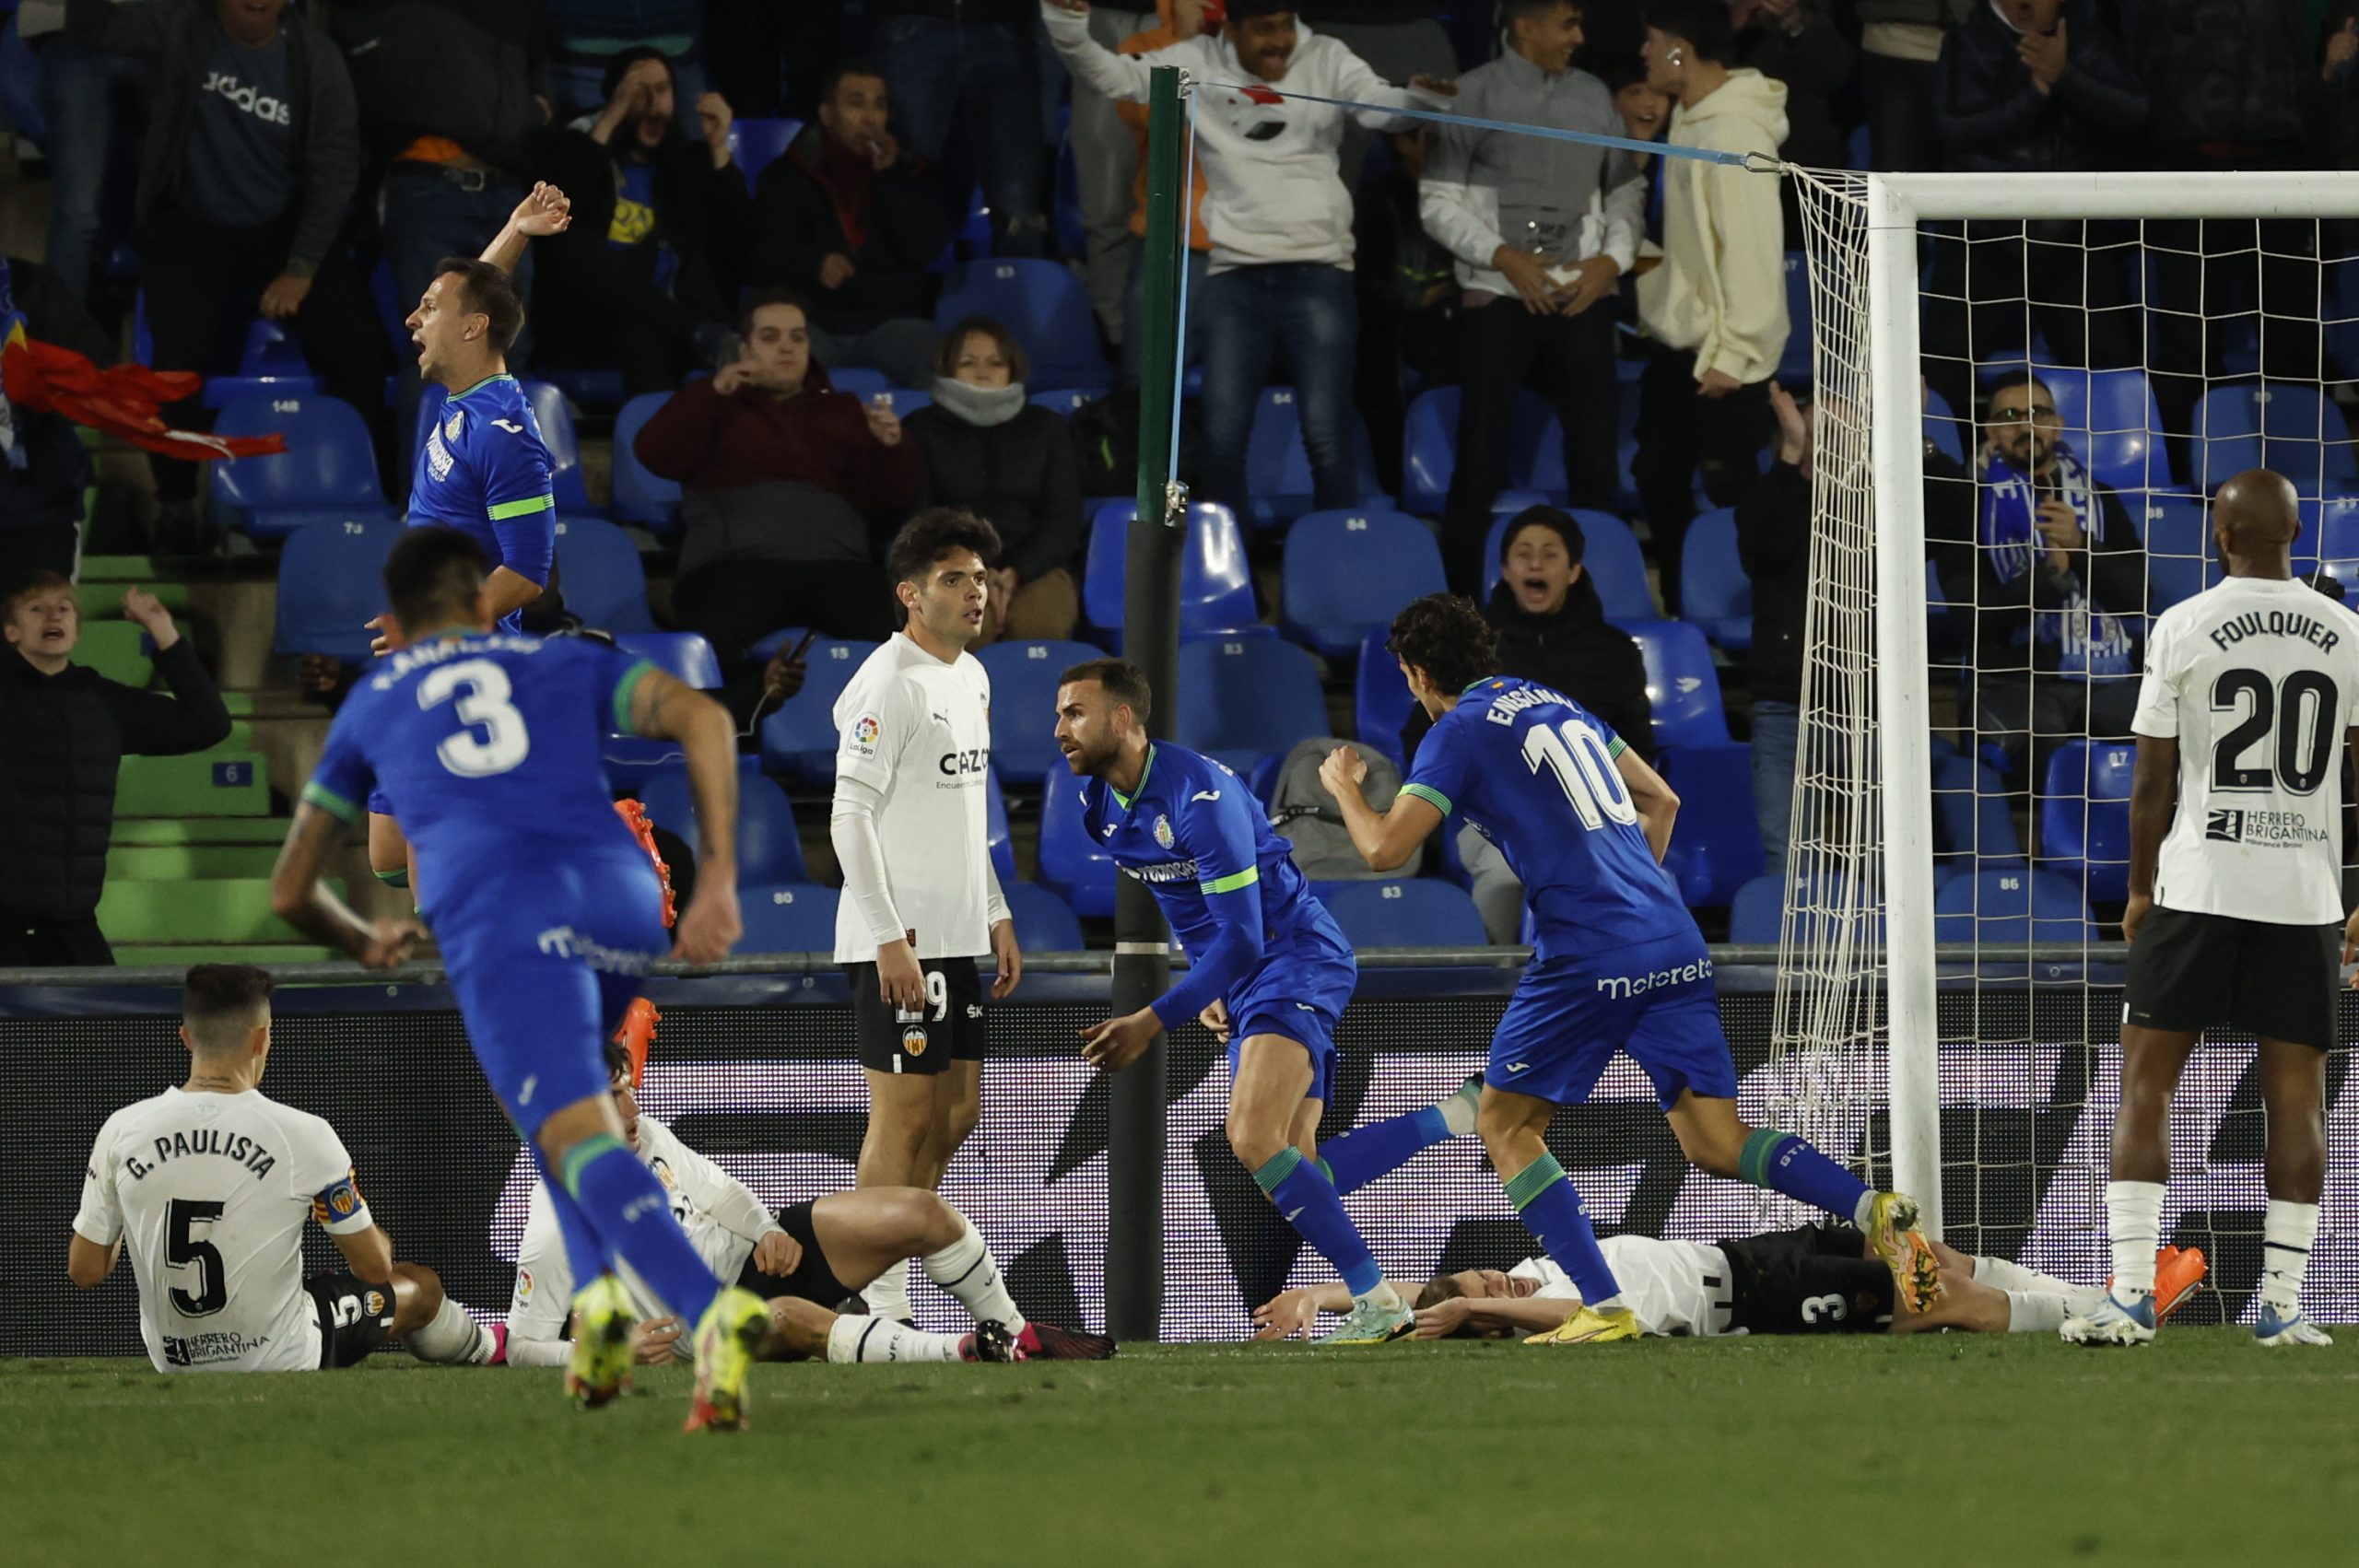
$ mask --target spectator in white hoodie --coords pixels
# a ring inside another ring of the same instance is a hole
[[[1154,65],[1180,65],[1196,83],[1196,158],[1207,184],[1200,216],[1212,246],[1209,278],[1188,308],[1203,324],[1204,497],[1241,509],[1247,501],[1245,451],[1273,351],[1282,346],[1292,371],[1318,508],[1343,509],[1359,501],[1351,423],[1357,315],[1352,279],[1354,201],[1338,173],[1338,151],[1347,113],[1372,131],[1405,123],[1389,109],[1437,105],[1450,89],[1419,76],[1406,88],[1392,88],[1341,44],[1298,25],[1287,0],[1230,0],[1222,29],[1135,57],[1116,54],[1090,37],[1087,0],[1042,0],[1046,29],[1077,81],[1114,99],[1144,99]],[[1379,106],[1355,111],[1284,96],[1272,88]]]
[[[1783,281],[1784,237],[1777,178],[1737,166],[1669,155],[1664,170],[1661,264],[1638,280],[1641,322],[1661,347],[1642,378],[1633,477],[1648,521],[1665,605],[1678,607],[1681,544],[1696,508],[1692,489],[1700,465],[1705,491],[1715,506],[1734,506],[1758,477],[1758,456],[1776,428],[1767,389],[1790,332]],[[1670,146],[1773,157],[1787,134],[1785,87],[1754,70],[1728,67],[1735,45],[1726,0],[1651,0],[1643,51],[1649,84],[1675,99]]]

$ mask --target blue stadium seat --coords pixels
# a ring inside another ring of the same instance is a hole
[[[756,187],[763,170],[783,154],[804,128],[804,122],[792,118],[741,117],[734,120],[728,135],[732,158],[750,190]]]
[[[2304,544],[2315,544],[2321,568],[2346,587],[2346,604],[2359,604],[2359,496],[2333,496],[2314,505],[2304,503],[2305,532],[2295,547],[2298,563]]]
[[[2359,474],[2359,463],[2354,463],[2348,426],[2339,407],[2318,387],[2289,382],[2262,382],[2216,386],[2203,393],[2196,407],[2196,439],[2191,447],[2192,479],[2199,492],[2209,497],[2223,483],[2246,469],[2267,467],[2285,475],[2302,497],[2317,497],[2325,479],[2348,479]]]
[[[1037,784],[1045,777],[1069,774],[1054,737],[1054,699],[1060,674],[1072,665],[1103,656],[1100,649],[1079,641],[1013,641],[992,644],[978,655],[992,685],[992,762],[996,775],[1024,785]]]
[[[1734,944],[1775,944],[1780,940],[1785,899],[1785,878],[1772,872],[1750,880],[1736,891],[1730,907],[1729,941]]]
[[[1753,586],[1739,559],[1734,509],[1720,509],[1701,512],[1691,521],[1682,547],[1681,616],[1701,626],[1713,644],[1734,652],[1749,649],[1751,642]]]
[[[1956,462],[1964,463],[1966,448],[1978,439],[1971,427],[1971,421],[1955,415],[1939,392],[1928,386],[1925,390],[1923,425],[1925,434],[1942,452]]]
[[[1658,618],[1661,615],[1647,576],[1645,556],[1627,523],[1607,513],[1581,509],[1569,513],[1581,529],[1584,544],[1582,566],[1596,585],[1608,619],[1635,621]],[[1528,504],[1528,497],[1511,497],[1500,508],[1487,534],[1485,550],[1485,593],[1494,588],[1501,577],[1500,548],[1514,517]]]
[[[1180,635],[1270,636],[1273,629],[1261,626],[1242,534],[1233,512],[1215,503],[1196,503],[1189,506],[1187,534],[1182,549],[1180,593]],[[1093,521],[1084,584],[1085,619],[1093,626],[1119,633],[1122,621],[1128,530],[1136,511],[1133,502],[1116,500],[1098,508]]]
[[[934,321],[945,333],[966,316],[992,316],[1008,326],[1031,357],[1034,381],[1044,387],[1109,390],[1115,379],[1099,350],[1097,323],[1085,285],[1072,271],[1058,262],[1010,258],[975,262],[950,269],[937,303]]]
[[[656,476],[638,458],[633,444],[640,428],[668,400],[670,393],[655,392],[632,398],[618,411],[613,438],[612,490],[616,521],[643,527],[662,536],[677,531],[682,492],[678,482]]]
[[[839,736],[832,711],[836,699],[877,644],[862,641],[844,641],[822,637],[814,639],[805,655],[807,672],[804,688],[763,719],[758,731],[764,769],[775,775],[790,775],[813,784],[832,785]]]
[[[1263,388],[1249,438],[1247,477],[1252,523],[1261,529],[1281,526],[1315,507],[1314,484],[1295,389],[1287,385]],[[1354,461],[1361,506],[1390,506],[1375,471],[1372,447],[1364,423],[1356,409],[1349,414]]]
[[[2042,861],[2080,881],[2092,902],[2118,902],[2128,897],[2129,800],[2136,753],[2135,744],[2076,740],[2058,749],[2049,758],[2039,810],[2039,838]]]
[[[889,386],[882,394],[898,417],[904,419],[919,409],[931,405],[933,401],[930,392]]]
[[[651,662],[692,687],[707,690],[720,687],[724,681],[710,642],[696,633],[670,633],[652,631],[620,633],[615,639],[623,650]]]
[[[2150,610],[2156,614],[2189,598],[2222,578],[2213,556],[2206,501],[2195,496],[2157,491],[2140,497],[2125,496],[2122,500],[2140,528],[2147,554]]]
[[[890,394],[895,389],[886,373],[868,367],[846,366],[827,369],[827,373],[832,390],[859,398],[864,403],[879,394]]]
[[[2160,432],[2162,420],[2145,373],[2137,368],[2093,371],[2041,366],[2036,372],[2050,390],[2064,424],[2064,440],[2083,455],[2097,479],[2123,489],[2165,488],[2171,482]]]
[[[1355,686],[1355,738],[1388,756],[1398,766],[1404,764],[1400,734],[1414,705],[1394,655],[1388,649],[1389,627],[1372,628],[1362,640]]]
[[[534,380],[521,382],[542,439],[550,454],[553,467],[552,482],[557,511],[560,517],[605,516],[604,509],[590,506],[581,474],[579,443],[570,409],[563,392],[550,381]]]
[[[1273,639],[1216,637],[1182,641],[1178,661],[1179,703],[1173,725],[1175,738],[1184,746],[1213,756],[1243,777],[1263,757],[1283,755],[1299,742],[1326,733],[1330,728],[1317,669],[1309,654],[1292,643]]]
[[[1027,400],[1034,405],[1046,408],[1061,416],[1070,418],[1102,394],[1093,391],[1082,389],[1061,389],[1032,392]]]
[[[1039,858],[1039,880],[1058,893],[1078,915],[1086,918],[1107,917],[1114,913],[1117,871],[1112,857],[1090,837],[1084,825],[1079,778],[1050,778],[1043,798]]]
[[[1997,861],[2021,861],[2024,851],[2007,804],[2006,790],[1994,770],[1973,758],[1954,754],[1932,761],[1933,820],[1937,866],[1962,866],[1969,869]]]
[[[996,775],[986,773],[986,841],[995,874],[1003,887],[1016,880],[1016,870],[1005,802]]]
[[[1946,943],[1978,942],[1986,948],[2030,942],[2094,941],[2096,933],[2078,886],[2062,877],[2020,866],[1994,868],[1958,877],[1936,890],[1936,942]]]
[[[223,408],[214,428],[223,436],[284,435],[288,450],[284,453],[213,462],[209,505],[215,521],[259,539],[285,537],[309,522],[380,521],[393,517],[381,487],[370,435],[358,412],[335,398],[319,394],[246,396]]]
[[[627,382],[619,370],[599,368],[565,369],[555,367],[537,367],[543,379],[555,387],[569,405],[599,410],[618,408],[628,398]]]
[[[1718,677],[1704,633],[1684,622],[1655,621],[1623,625],[1644,656],[1655,739],[1663,747],[1721,747],[1731,742]]]
[[[370,660],[371,635],[365,624],[386,609],[381,579],[382,567],[404,526],[393,521],[322,521],[307,524],[288,536],[279,557],[275,648],[277,652],[328,654],[358,665]]]
[[[1745,883],[1762,874],[1764,860],[1753,795],[1750,745],[1705,745],[1666,749],[1658,760],[1659,770],[1683,802],[1663,866],[1691,907],[1725,907]]]
[[[736,948],[740,954],[798,953],[832,954],[835,948],[838,892],[810,882],[792,882],[760,885],[741,885],[739,892],[744,934]]]
[[[1811,384],[1813,377],[1813,313],[1806,252],[1790,250],[1785,255],[1783,268],[1790,327],[1781,358],[1776,372],[1777,379],[1790,391]]]
[[[205,376],[198,399],[202,406],[217,411],[245,397],[318,395],[320,380],[312,373],[300,346],[278,323],[257,317],[248,323],[239,368],[235,372]],[[135,299],[133,357],[136,363],[153,366],[156,351],[147,321],[144,290]]]
[[[1019,946],[1027,955],[1047,952],[1077,952],[1085,949],[1086,942],[1080,921],[1071,907],[1056,893],[1036,883],[1003,883],[1002,890],[1014,919]]]
[[[1438,878],[1322,883],[1316,889],[1352,947],[1479,947],[1488,943],[1482,919],[1469,894],[1452,883]]]
[[[615,633],[651,633],[657,630],[648,607],[646,578],[637,547],[618,525],[594,517],[569,517],[557,521],[555,545],[559,588],[567,608],[591,626]]]
[[[1455,385],[1421,392],[1411,403],[1404,422],[1403,509],[1418,515],[1440,515],[1454,469],[1460,392]],[[1558,473],[1555,497],[1562,497],[1561,429],[1553,410],[1538,393],[1527,390],[1518,392],[1506,484],[1511,488],[1541,489],[1534,477],[1546,453]],[[1635,397],[1625,396],[1625,404],[1635,404]]]
[[[792,806],[780,787],[759,772],[758,758],[745,755],[739,759],[739,807],[736,850],[739,886],[779,883],[799,883],[809,879]],[[656,770],[640,788],[639,798],[654,823],[681,837],[700,859],[702,854],[686,766],[668,766]]]
[[[1286,635],[1337,658],[1353,652],[1370,630],[1388,626],[1395,614],[1414,599],[1445,590],[1446,581],[1439,550],[1431,528],[1414,518],[1391,510],[1312,511],[1298,518],[1288,532],[1284,550],[1282,618]]]

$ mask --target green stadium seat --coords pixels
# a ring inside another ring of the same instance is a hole
[[[283,842],[289,826],[288,818],[262,816],[189,819],[128,819],[119,816],[112,832],[113,846],[264,845],[275,848]]]
[[[136,688],[147,688],[153,677],[153,665],[143,628],[128,621],[94,620],[84,625],[71,661],[93,669],[105,677]]]
[[[187,944],[206,937],[223,943],[299,943],[300,935],[273,913],[267,879],[218,879],[172,882],[123,881],[108,884],[96,911],[100,927],[111,942],[128,944]],[[330,879],[340,896],[346,889],[340,879]]]
[[[124,757],[117,785],[116,810],[118,817],[266,817],[271,808],[264,757],[253,752],[223,748],[179,757]]]
[[[82,618],[86,623],[121,618],[123,595],[134,588],[144,588],[159,600],[179,619],[185,620],[190,607],[190,586],[182,582],[107,581],[81,583],[78,592]]]
[[[112,950],[119,965],[185,966],[202,963],[248,964],[267,966],[285,964],[336,961],[347,955],[329,949],[297,945],[223,943],[208,944],[116,945]]]
[[[108,878],[142,881],[268,878],[279,850],[271,844],[115,845],[110,850],[107,870]]]
[[[135,584],[148,584],[155,579],[157,569],[151,557],[145,556],[85,556],[80,562],[79,581],[86,587],[95,582],[126,582]]]

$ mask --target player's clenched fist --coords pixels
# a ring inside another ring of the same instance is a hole
[[[780,1277],[791,1275],[802,1261],[803,1250],[800,1242],[783,1230],[775,1230],[763,1236],[754,1248],[751,1260],[756,1269],[766,1274]]]
[[[700,880],[687,909],[675,928],[675,942],[672,956],[683,962],[695,965],[711,965],[725,957],[743,933],[742,919],[734,885],[717,880]]]

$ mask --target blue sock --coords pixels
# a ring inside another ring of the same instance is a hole
[[[1808,1141],[1792,1133],[1766,1128],[1754,1130],[1743,1144],[1739,1164],[1739,1179],[1748,1184],[1775,1190],[1810,1204],[1845,1221],[1856,1222],[1870,1190],[1857,1176],[1833,1162]]]
[[[551,1166],[548,1157],[535,1145],[533,1150],[543,1176],[543,1185],[560,1230],[572,1280],[572,1292],[577,1293],[612,1268],[612,1259],[595,1230]]]
[[[564,1183],[611,1253],[627,1262],[673,1315],[692,1332],[722,1286],[675,1219],[660,1182],[618,1138],[598,1132],[572,1146],[563,1160]]]
[[[1365,1241],[1343,1208],[1333,1184],[1298,1149],[1288,1146],[1253,1173],[1256,1182],[1297,1232],[1335,1269],[1355,1297],[1368,1293],[1381,1284],[1381,1274]]]
[[[1553,1155],[1544,1154],[1505,1184],[1508,1198],[1547,1254],[1573,1281],[1585,1305],[1595,1306],[1613,1301],[1619,1293],[1618,1283],[1600,1247],[1581,1196]]]
[[[1340,1196],[1350,1194],[1400,1167],[1418,1153],[1452,1136],[1438,1106],[1427,1106],[1406,1114],[1358,1127],[1322,1145],[1319,1162]]]

